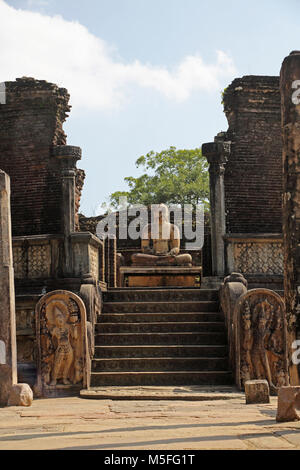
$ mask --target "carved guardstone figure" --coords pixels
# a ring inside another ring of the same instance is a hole
[[[71,345],[71,338],[76,339],[76,331],[71,325],[67,323],[68,314],[67,307],[63,302],[54,302],[53,311],[55,326],[52,330],[51,333],[53,341],[56,345],[55,355],[53,368],[51,385],[56,385],[57,381],[61,373],[63,384],[67,385],[71,383],[68,378],[71,365],[73,361],[74,355],[73,349]],[[47,307],[51,309],[51,304]]]
[[[235,327],[235,340],[237,384],[240,388],[249,380],[267,380],[271,395],[277,394],[280,387],[289,385],[289,369],[287,349],[287,330],[285,316],[285,306],[281,297],[276,293],[267,289],[252,289],[240,297],[235,308],[233,318],[233,323]]]
[[[37,395],[48,396],[57,396],[57,389],[76,386],[81,388],[87,385],[87,376],[89,356],[87,333],[86,311],[82,299],[73,293],[68,291],[61,290],[48,293],[38,302],[36,309],[36,320],[39,358],[38,363],[38,382],[35,388]]]

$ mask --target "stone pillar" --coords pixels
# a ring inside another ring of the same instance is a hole
[[[103,240],[101,240],[101,242],[99,250],[99,279],[101,283],[105,283],[106,282],[105,273],[105,241]]]
[[[117,241],[115,237],[111,238],[107,236],[104,240],[105,254],[105,278],[106,282],[109,287],[117,287]]]
[[[207,143],[202,145],[202,153],[207,159],[209,164],[210,186],[210,200],[211,222],[212,257],[212,271],[214,276],[225,276],[225,259],[224,236],[226,232],[225,204],[224,183],[224,178],[225,166],[230,150],[230,142],[214,142],[212,143]]]
[[[62,227],[62,231],[65,237],[64,248],[65,255],[64,266],[64,275],[68,276],[72,275],[72,261],[71,244],[69,239],[71,233],[75,232],[76,228],[76,169],[76,163],[81,157],[81,150],[79,147],[69,146],[57,146],[53,148],[53,153],[56,158],[60,160],[61,164],[62,190],[61,222]]]
[[[1,350],[0,359],[0,406],[6,406],[8,402],[9,396],[13,385],[17,383],[17,365],[16,342],[15,296],[14,287],[13,257],[12,252],[11,220],[10,209],[10,180],[8,175],[0,170],[0,346]]]
[[[300,162],[299,158],[300,152],[300,94],[299,90],[300,82],[300,51],[294,51],[284,59],[281,70],[280,77],[281,106],[283,135],[283,171],[284,175],[283,192],[283,222],[284,244],[284,286],[289,338],[289,355],[291,356],[291,345],[296,336],[300,337],[300,331],[296,332],[295,325],[296,320],[300,313]],[[299,384],[299,378],[295,367],[291,367],[291,385]]]
[[[110,272],[109,273],[109,286],[112,287],[117,287],[117,241],[115,237],[114,238],[108,239],[109,251]]]

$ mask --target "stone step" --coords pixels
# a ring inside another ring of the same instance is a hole
[[[218,291],[214,289],[160,288],[116,288],[104,293],[103,312],[99,316],[95,334],[95,354],[92,364],[91,387],[110,386],[136,386],[211,385],[228,385],[233,383],[232,375],[229,371],[227,341],[223,314],[219,310]]]
[[[158,345],[142,345],[144,346],[137,345],[118,346],[112,345],[114,346],[95,346],[95,358],[103,359],[106,358],[144,358],[148,357],[153,358],[160,357],[217,357],[215,358],[227,357],[228,351],[228,347],[225,345],[168,345],[164,346]]]
[[[216,301],[195,301],[175,302],[168,302],[105,302],[103,305],[103,313],[171,313],[176,312],[180,313],[187,312],[215,312],[219,310],[219,303]]]
[[[185,345],[183,344],[194,345],[223,345],[227,342],[225,332],[205,332],[199,333],[191,332],[175,333],[171,332],[159,333],[111,333],[95,334],[95,343],[97,346],[104,345],[140,345],[141,349],[145,345],[149,344],[158,345],[173,345],[178,344]]]
[[[151,289],[139,288],[113,288],[103,294],[104,302],[135,302],[146,301],[150,302],[157,301],[198,301],[203,300],[218,301],[218,290],[212,289],[203,289],[195,288],[191,289],[181,288],[170,288],[166,289],[158,288]]]
[[[121,314],[115,313],[110,314],[104,313],[98,316],[98,323],[128,323],[165,322],[214,322],[223,321],[224,317],[222,313],[218,312],[191,312],[178,313],[122,313]]]
[[[175,322],[162,322],[130,323],[126,322],[124,323],[97,323],[95,329],[97,333],[152,333],[185,332],[224,332],[224,322],[187,322],[183,323]]]
[[[233,383],[232,373],[227,371],[165,371],[161,372],[150,371],[146,372],[92,372],[91,377],[91,387],[106,386],[131,386],[154,385],[152,386],[167,385],[229,385]]]
[[[211,386],[201,385],[190,385],[188,386],[181,386],[126,386],[120,387],[116,386],[92,387],[80,391],[80,397],[88,399],[111,400],[145,400],[149,401],[158,400],[167,400],[201,401],[206,401],[229,400],[235,399],[244,400],[245,395],[232,385],[215,385]]]
[[[199,369],[203,371],[228,371],[228,359],[223,357],[219,358],[191,357],[193,358],[185,357],[180,358],[176,357],[159,357],[157,358],[126,358],[104,359],[94,359],[92,363],[92,372],[122,372],[128,371],[132,372],[137,371],[143,372],[150,371],[198,371]]]

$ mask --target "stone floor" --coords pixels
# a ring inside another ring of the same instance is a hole
[[[70,398],[35,400],[31,408],[10,407],[0,409],[0,450],[65,449],[87,450],[92,449],[111,450],[170,450],[235,449],[239,450],[272,449],[291,450],[300,448],[300,422],[284,423],[275,423],[277,398],[272,396],[270,404],[260,405],[246,405],[244,396],[223,400],[190,401],[180,400],[147,401],[135,400],[102,400]]]

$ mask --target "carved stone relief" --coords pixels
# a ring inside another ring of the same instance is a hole
[[[45,295],[39,302],[36,307],[36,317],[38,352],[38,390],[45,394],[45,390],[50,387],[54,388],[58,386],[67,386],[79,384],[86,386],[87,334],[86,310],[83,301],[76,295],[71,292],[65,291],[55,291]]]
[[[267,289],[254,289],[249,291],[238,300],[234,313],[234,322],[236,326],[236,332],[235,337],[236,345],[237,385],[244,386],[245,381],[256,379],[266,379],[270,385],[270,390],[273,394],[277,392],[278,388],[289,384],[287,345],[287,332],[285,314],[285,309],[283,301],[279,295],[272,291]]]

